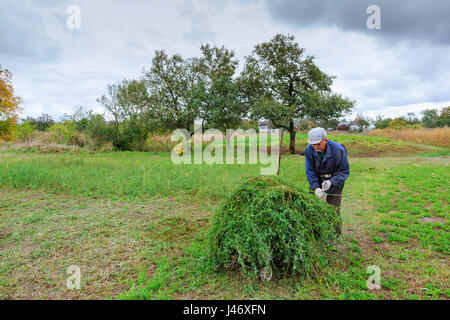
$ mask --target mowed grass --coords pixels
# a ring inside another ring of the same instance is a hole
[[[259,174],[260,165],[174,165],[168,153],[54,154],[24,153],[3,149],[0,153],[0,299],[19,299],[90,299],[94,298],[131,299],[428,299],[449,299],[449,205],[448,201],[449,159],[442,150],[429,150],[433,155],[367,158],[350,157],[351,173],[345,187],[341,213],[344,219],[343,236],[334,257],[335,262],[318,277],[311,279],[278,279],[268,282],[243,278],[237,271],[212,272],[204,268],[202,257],[205,247],[205,234],[209,228],[215,205],[247,174]],[[283,155],[280,175],[295,184],[308,187],[304,172],[304,158],[298,155]],[[81,267],[81,289],[69,290],[66,286],[67,268],[72,265]],[[381,290],[369,290],[366,283],[370,264],[381,268]]]

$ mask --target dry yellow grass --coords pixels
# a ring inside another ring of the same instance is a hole
[[[442,128],[425,129],[427,128],[417,129],[376,129],[368,133],[368,135],[373,136],[386,138],[393,139],[398,139],[424,144],[445,147],[450,147],[450,128],[446,126]]]

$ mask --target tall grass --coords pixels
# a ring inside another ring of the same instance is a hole
[[[398,139],[424,144],[450,148],[450,128],[446,126],[442,128],[425,129],[427,128],[419,129],[377,129],[367,133],[371,136],[381,137],[385,138],[394,139]]]
[[[171,162],[170,153],[118,152],[99,154],[48,154],[7,152],[0,154],[0,186],[19,188],[36,189],[44,188],[51,192],[90,196],[145,197],[166,196],[215,200],[221,198],[224,192],[229,191],[244,174],[259,174],[261,165],[231,165],[177,165]],[[302,159],[296,159],[300,164]]]

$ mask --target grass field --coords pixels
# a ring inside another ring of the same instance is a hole
[[[233,271],[215,273],[204,268],[202,257],[205,247],[205,234],[211,222],[214,209],[223,197],[247,174],[259,174],[259,165],[173,165],[169,153],[119,152],[92,154],[86,152],[54,154],[20,151],[7,146],[0,149],[0,299],[293,299],[450,299],[449,246],[450,242],[448,189],[450,156],[448,149],[420,145],[374,137],[343,135],[329,138],[345,144],[349,152],[350,176],[346,183],[342,205],[343,235],[333,258],[334,263],[316,277],[309,279],[283,278],[265,282],[248,279]],[[303,156],[285,154],[282,161],[280,175],[294,184],[307,187]],[[81,288],[73,290],[66,288],[67,268],[72,265],[81,267]],[[369,265],[378,265],[381,271],[381,290],[369,290],[366,284]],[[301,134],[297,138],[298,148],[302,148],[305,138]]]

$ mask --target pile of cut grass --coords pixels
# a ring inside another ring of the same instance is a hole
[[[328,264],[329,253],[337,236],[336,227],[340,222],[334,207],[320,201],[306,190],[296,188],[277,176],[255,176],[248,177],[235,189],[226,196],[217,209],[213,221],[212,227],[208,235],[210,261],[215,268],[222,269],[240,265],[243,275],[258,276],[263,280],[269,280],[274,274],[277,278],[288,274],[308,276]]]

